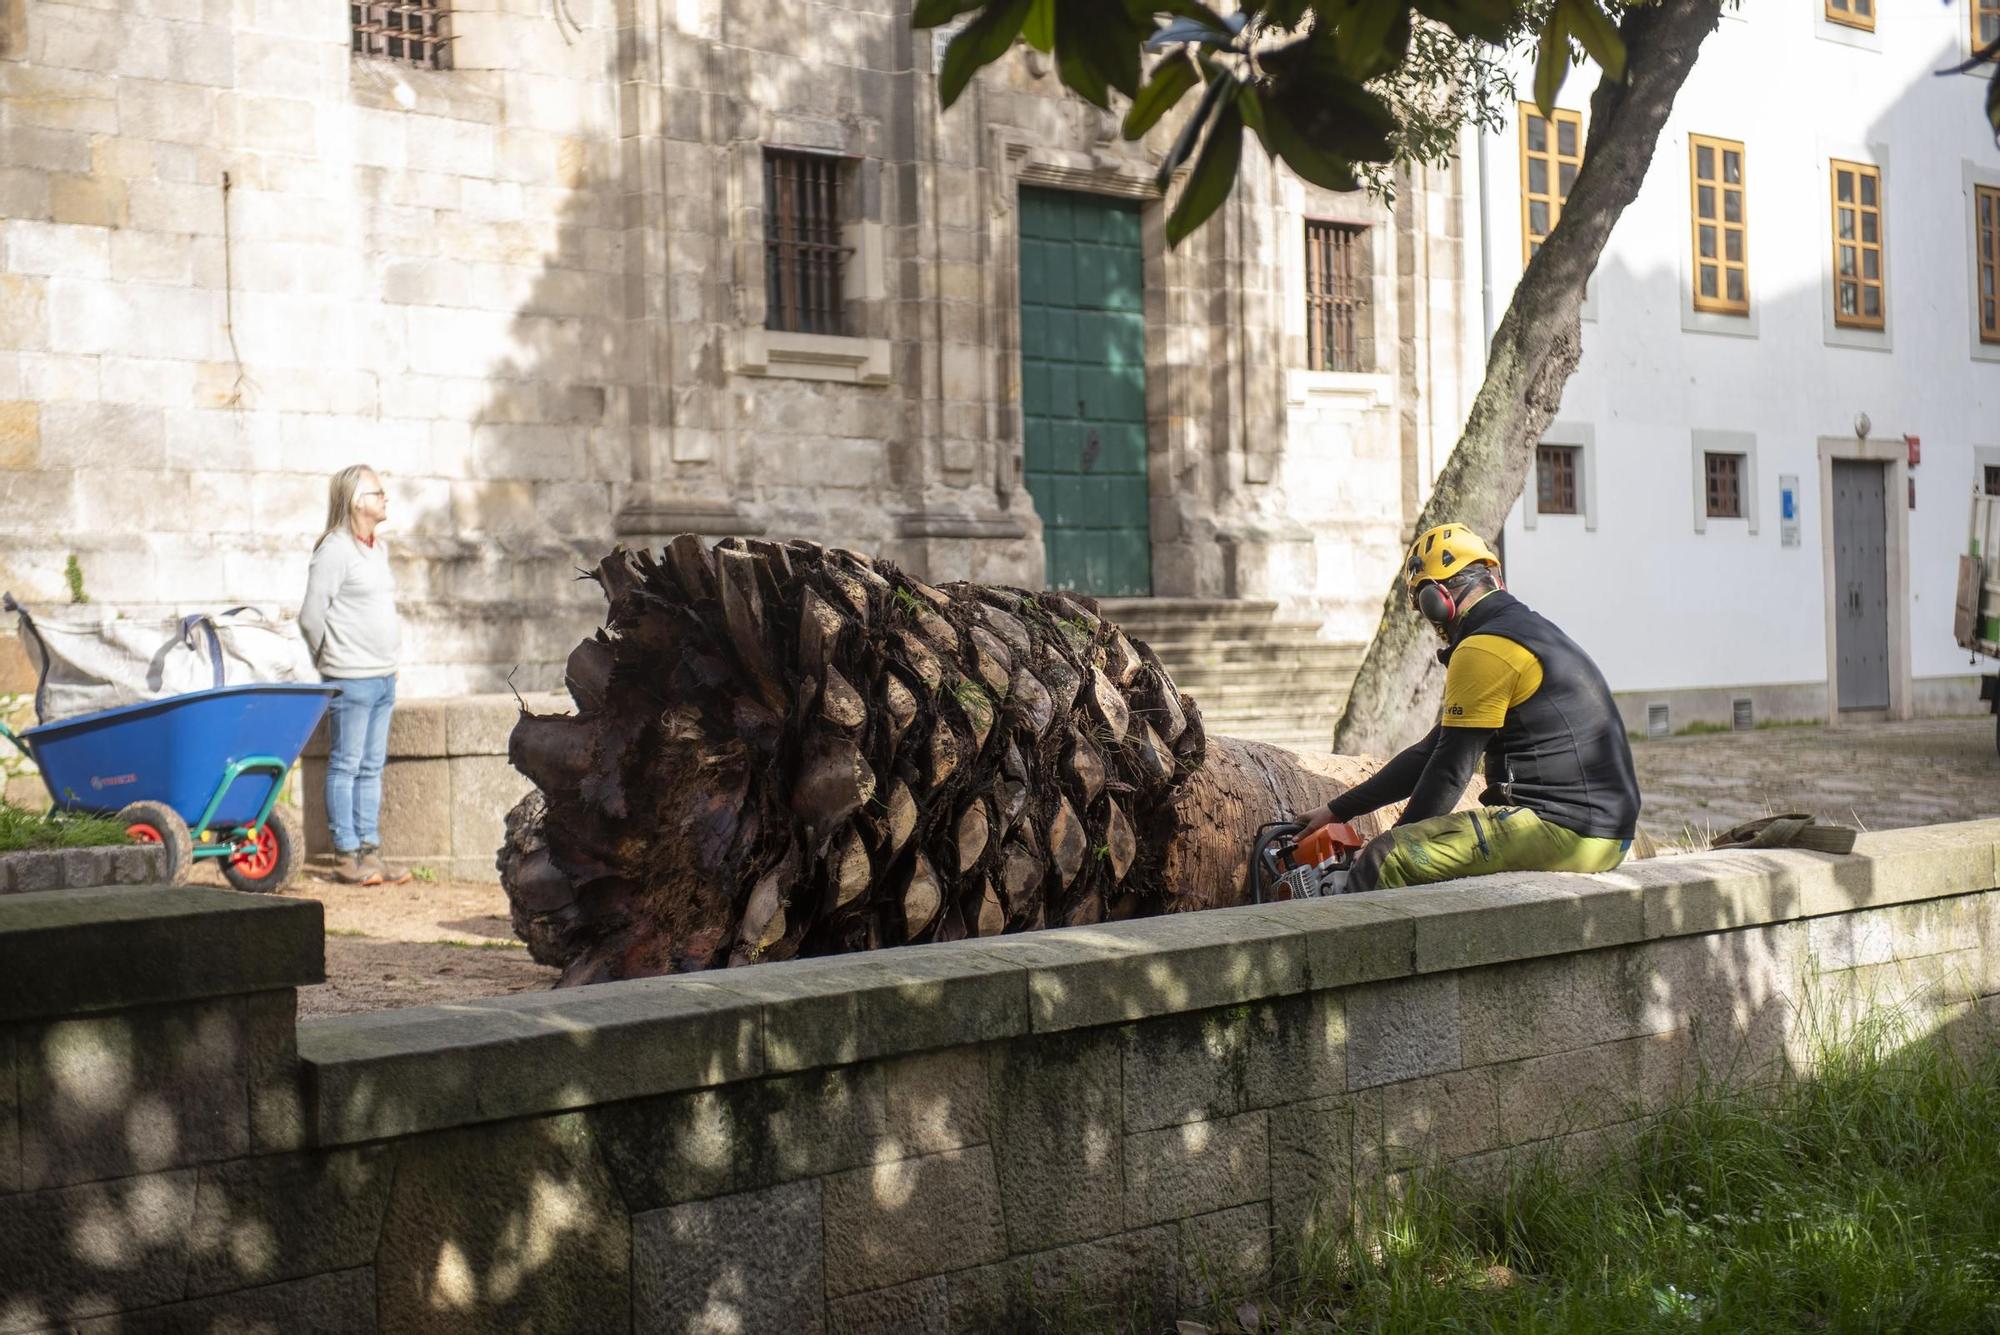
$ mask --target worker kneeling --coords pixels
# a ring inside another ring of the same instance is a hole
[[[1630,748],[1607,683],[1594,663],[1568,636],[1505,590],[1498,559],[1478,536],[1462,524],[1447,524],[1420,535],[1408,553],[1406,571],[1412,602],[1445,643],[1438,656],[1447,668],[1440,720],[1427,736],[1392,759],[1377,773],[1303,820],[1308,834],[1331,821],[1350,821],[1395,801],[1409,799],[1399,821],[1360,852],[1346,886],[1349,892],[1430,883],[1509,870],[1609,871],[1622,863],[1634,836],[1640,801]],[[1483,756],[1486,785],[1479,809],[1452,811]]]

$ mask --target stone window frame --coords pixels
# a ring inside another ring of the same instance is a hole
[[[1961,164],[1964,218],[1968,229],[1964,244],[1966,271],[1966,326],[1970,359],[1975,361],[2000,362],[2000,341],[1988,341],[1982,334],[1978,297],[1979,272],[1977,203],[1979,189],[2000,190],[2000,170],[1962,158]]]
[[[1539,509],[1538,477],[1522,488],[1521,498],[1523,530],[1534,531],[1545,517],[1560,523],[1581,519],[1585,532],[1596,532],[1599,523],[1598,480],[1594,425],[1589,423],[1556,421],[1545,428],[1537,444],[1572,448],[1576,450],[1576,511],[1572,513],[1551,513],[1545,516]]]
[[[1755,537],[1759,531],[1759,511],[1757,439],[1754,433],[1730,430],[1695,429],[1690,434],[1694,532],[1707,533],[1711,521],[1726,524],[1744,523],[1747,536]],[[1706,456],[1711,454],[1740,456],[1738,485],[1741,514],[1735,516],[1713,516],[1708,513],[1707,472]]]
[[[1522,266],[1529,264],[1535,250],[1558,223],[1568,192],[1560,186],[1561,167],[1568,165],[1580,171],[1585,143],[1585,129],[1581,112],[1566,108],[1554,108],[1552,116],[1544,117],[1534,104],[1521,102],[1517,113],[1520,169]],[[1548,228],[1536,236],[1530,220],[1530,205],[1538,200],[1548,205]],[[1534,193],[1530,187],[1530,167],[1537,160],[1546,165],[1548,190]],[[1531,121],[1542,121],[1547,127],[1543,151],[1536,152],[1528,145]],[[1576,153],[1564,156],[1559,150],[1560,132],[1565,124],[1574,128]]]
[[[881,197],[883,164],[875,158],[854,154],[837,145],[747,139],[732,145],[727,186],[730,242],[735,256],[736,332],[731,373],[872,386],[888,385],[893,379],[893,344],[888,337],[889,307]],[[825,154],[845,163],[841,235],[848,259],[841,272],[847,334],[822,334],[767,329],[765,198],[765,150]]]
[[[1887,145],[1829,138],[1818,141],[1815,168],[1822,199],[1828,201],[1828,241],[1822,248],[1820,293],[1822,306],[1822,342],[1827,346],[1879,352],[1892,352],[1896,319],[1888,283],[1890,214],[1889,196],[1895,185],[1894,167]],[[1834,170],[1841,165],[1873,168],[1876,174],[1883,305],[1881,326],[1876,327],[1839,321],[1837,298],[1837,228],[1832,211],[1836,206]]]
[[[1375,228],[1365,223],[1309,215],[1303,219],[1302,253],[1307,281],[1303,286],[1307,309],[1306,370],[1318,374],[1370,374],[1379,370],[1379,352],[1374,330]],[[1340,304],[1335,292],[1315,292],[1310,281],[1315,268],[1313,261],[1313,239],[1316,234],[1330,236],[1346,235],[1348,252],[1357,257],[1352,297],[1347,303],[1351,309],[1354,345],[1351,351],[1352,365],[1314,364],[1330,360],[1332,349],[1321,348],[1322,357],[1315,358],[1312,334],[1313,313],[1318,307]]]

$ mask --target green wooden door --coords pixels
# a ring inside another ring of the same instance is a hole
[[[1139,212],[1135,205],[1080,194],[1024,188],[1021,195],[1022,375],[1026,484],[1044,524],[1048,587],[1108,596],[1144,595],[1151,592],[1144,368],[1143,282]]]

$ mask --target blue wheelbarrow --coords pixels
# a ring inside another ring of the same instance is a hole
[[[339,687],[314,684],[256,683],[217,687],[78,716],[16,732],[0,723],[0,732],[34,760],[57,807],[123,820],[131,839],[165,846],[170,883],[183,882],[196,859],[218,859],[227,882],[242,892],[272,892],[288,882],[303,851],[299,833],[276,806],[284,780]]]

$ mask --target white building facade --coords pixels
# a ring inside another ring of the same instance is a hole
[[[1578,637],[1602,666],[1634,730],[1669,731],[1697,723],[1944,714],[1977,709],[1977,669],[1952,640],[1955,562],[1964,545],[1971,488],[2000,489],[2000,153],[1981,113],[1984,74],[1932,77],[2000,28],[1994,0],[1880,5],[1880,0],[1758,0],[1723,18],[1677,101],[1641,193],[1617,226],[1592,282],[1583,328],[1584,355],[1503,536],[1511,587]],[[1595,71],[1577,70],[1551,122],[1526,107],[1481,146],[1489,301],[1503,307],[1535,240],[1553,222],[1582,145]]]

